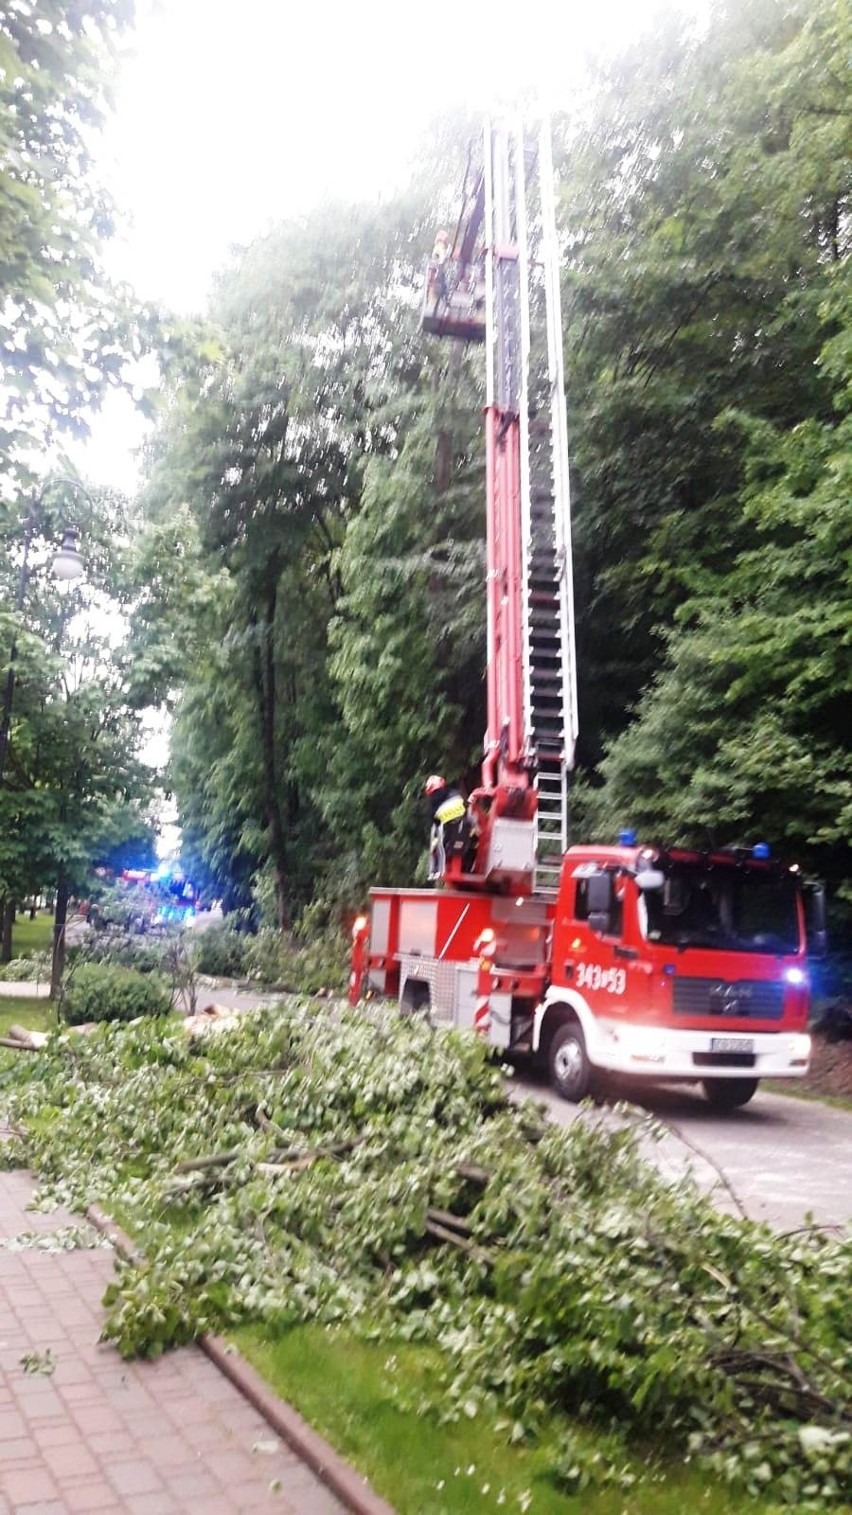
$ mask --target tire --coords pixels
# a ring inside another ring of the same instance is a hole
[[[548,1051],[548,1065],[552,1086],[560,1096],[572,1103],[579,1103],[590,1091],[592,1079],[592,1068],[587,1055],[582,1029],[576,1021],[569,1021],[559,1026],[552,1037]]]
[[[750,1101],[758,1087],[759,1080],[754,1078],[720,1078],[703,1080],[703,1086],[708,1102],[717,1109],[728,1110],[742,1107]]]

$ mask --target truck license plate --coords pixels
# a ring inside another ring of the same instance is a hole
[[[749,1037],[727,1036],[716,1036],[710,1038],[710,1051],[722,1053],[743,1053],[750,1054],[754,1052],[754,1040]]]

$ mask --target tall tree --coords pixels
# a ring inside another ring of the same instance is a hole
[[[135,758],[142,739],[141,716],[132,698],[127,655],[120,642],[129,581],[124,561],[130,533],[125,503],[115,495],[74,492],[74,507],[81,527],[87,565],[85,578],[61,587],[51,577],[48,568],[66,504],[64,483],[59,483],[56,498],[45,490],[39,510],[39,528],[31,544],[31,571],[20,580],[25,592],[21,612],[0,613],[0,629],[12,640],[15,651],[13,697],[7,711],[9,741],[0,800],[0,894],[7,904],[46,889],[56,894],[55,986],[62,969],[65,915],[71,892],[85,888],[93,861],[137,830],[150,796],[151,774]]]
[[[750,4],[718,4],[707,32],[696,33],[676,18],[610,65],[600,82],[593,119],[571,131],[564,177],[567,345],[577,519],[583,753],[592,762],[656,669],[673,615],[706,574],[716,575],[744,545],[751,528],[739,508],[744,466],[742,436],[715,428],[719,414],[732,405],[783,428],[805,415],[831,416],[831,390],[816,359],[832,325],[822,300],[827,270],[843,256],[848,226],[848,50],[843,44],[845,7],[836,0],[750,0]]]
[[[21,0],[0,10],[0,362],[3,378],[0,418],[0,486],[6,492],[31,485],[34,463],[62,430],[76,434],[85,430],[86,416],[109,382],[119,382],[128,356],[139,350],[139,316],[111,289],[101,267],[100,245],[112,226],[111,210],[91,171],[91,141],[109,103],[109,83],[116,41],[133,20],[133,0]]]
[[[453,779],[475,780],[485,725],[484,696],[485,593],[483,453],[481,443],[481,386],[472,379],[471,366],[432,343],[424,344],[424,389],[397,456],[370,462],[361,509],[349,523],[339,561],[343,595],[330,634],[332,675],[340,707],[340,725],[319,744],[325,772],[316,779],[322,806],[342,849],[337,860],[350,889],[371,878],[403,883],[425,859],[426,828],[422,792],[427,772],[446,769]]]
[[[222,324],[222,356],[197,387],[180,387],[151,472],[147,506],[162,532],[171,500],[185,498],[196,523],[197,560],[203,574],[221,575],[218,598],[206,621],[211,641],[225,652],[188,659],[177,713],[175,782],[195,838],[221,877],[222,843],[229,838],[237,873],[253,858],[256,872],[271,869],[281,924],[311,897],[325,868],[339,859],[336,744],[329,734],[339,723],[341,697],[353,708],[354,689],[329,667],[328,627],[350,617],[341,599],[351,557],[343,543],[362,505],[365,470],[386,457],[393,473],[423,380],[423,345],[417,330],[421,251],[433,234],[411,200],[382,209],[319,214],[304,226],[284,229],[250,250],[221,284],[215,308]],[[162,596],[154,592],[147,605],[149,653],[160,611]],[[214,727],[229,738],[212,744],[219,760],[208,764],[210,717],[215,710]],[[345,830],[359,809],[349,802]],[[418,213],[420,248],[411,240]],[[420,543],[430,540],[428,527],[419,527]]]
[[[852,687],[852,390],[848,360],[852,345],[852,301],[843,269],[836,268],[829,305],[838,326],[819,360],[823,375],[834,387],[838,416],[830,422],[807,416],[787,430],[735,411],[722,424],[745,441],[746,480],[741,500],[749,540],[729,566],[685,604],[668,642],[666,664],[642,700],[634,723],[612,746],[602,766],[605,783],[593,806],[602,831],[629,820],[673,841],[726,842],[763,837],[778,839],[852,902],[848,871],[848,838],[852,821],[852,788],[848,764],[848,713]]]

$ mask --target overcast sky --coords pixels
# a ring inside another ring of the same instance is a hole
[[[492,0],[487,4],[411,4],[398,0],[139,0],[139,24],[120,78],[117,115],[104,140],[103,165],[114,194],[133,219],[133,234],[116,248],[119,261],[143,293],[169,300],[185,310],[202,303],[212,269],[222,262],[232,241],[247,240],[273,219],[304,210],[325,197],[361,198],[392,189],[426,120],[437,111],[461,102],[475,109],[493,108],[522,91],[534,91],[547,106],[567,102],[587,49],[620,42],[646,25],[657,7],[655,0],[539,0],[538,4]]]
[[[365,198],[392,192],[430,115],[459,103],[487,111],[523,91],[535,94],[547,108],[566,103],[588,52],[619,45],[650,25],[659,0],[540,0],[539,4],[493,0],[488,4],[412,4],[396,0],[138,0],[137,32],[125,44],[114,115],[98,146],[99,169],[118,205],[122,228],[109,250],[109,266],[144,298],[162,301],[185,314],[203,309],[213,272],[225,262],[232,244],[246,242],[275,220],[305,211],[325,198]],[[130,404],[114,397],[79,462],[93,479],[132,489],[136,475],[131,453],[142,435]],[[709,0],[677,0],[677,8],[701,15]]]

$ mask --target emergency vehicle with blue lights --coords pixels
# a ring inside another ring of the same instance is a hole
[[[454,242],[441,233],[427,271],[422,327],[437,336],[484,342],[486,351],[487,719],[481,782],[469,797],[466,834],[444,859],[439,889],[373,888],[369,912],[354,922],[350,1000],[368,991],[395,997],[404,1013],[426,1012],[433,1024],[471,1030],[505,1053],[527,1053],[547,1066],[555,1089],[577,1101],[605,1074],[701,1082],[711,1104],[730,1109],[750,1100],[761,1078],[801,1077],[809,1064],[809,991],[804,887],[798,871],[773,859],[765,843],[707,852],[642,844],[628,831],[612,846],[568,845],[568,796],[578,728],[568,457],[557,236],[549,128],[531,135],[520,120],[485,123],[482,168],[470,187]]]

